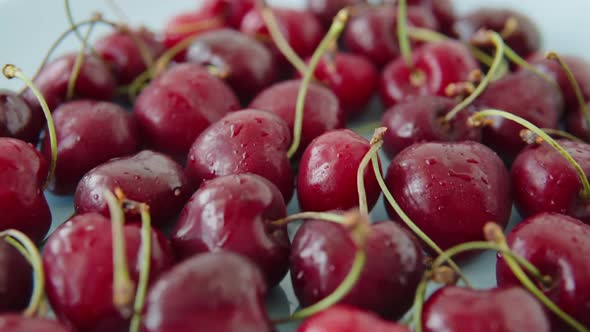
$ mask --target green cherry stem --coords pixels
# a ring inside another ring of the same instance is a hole
[[[142,266],[139,277],[138,287],[136,293],[134,305],[134,311],[130,325],[130,332],[137,332],[140,330],[140,326],[149,282],[150,267],[151,259],[151,241],[152,237],[151,218],[148,205],[144,203],[139,203],[139,209],[141,216],[142,223],[141,232],[141,266]]]
[[[373,156],[376,156],[383,143],[383,136],[387,129],[384,127],[379,127],[381,128],[376,128],[373,137],[371,141],[370,148],[364,156],[359,164],[357,172],[357,188],[359,200],[359,210],[364,214],[369,214],[368,207],[365,187],[364,180],[364,175],[367,167]]]
[[[64,0],[64,4],[66,16],[69,24],[72,29],[73,27],[73,30],[76,36],[79,40],[80,42],[84,42],[84,38],[80,32],[75,27],[76,25],[73,17],[69,0]]]
[[[417,332],[423,332],[422,321],[422,317],[423,307],[426,295],[426,291],[429,279],[428,273],[425,274],[420,282],[417,287],[414,299],[413,309],[413,313],[414,331]]]
[[[68,81],[66,96],[66,100],[73,99],[76,82],[83,64],[87,46],[88,45],[88,41],[95,25],[93,22],[89,27],[81,43],[81,47],[79,52],[74,63],[70,77]]]
[[[530,122],[516,115],[504,111],[493,109],[487,109],[473,114],[468,120],[471,126],[481,126],[485,124],[485,118],[492,116],[498,116],[515,122],[521,125],[527,129],[533,132],[540,137],[562,155],[575,169],[579,177],[582,184],[582,189],[580,193],[581,199],[590,200],[590,184],[584,171],[575,159],[560,145],[552,138],[542,130]]]
[[[505,45],[505,56],[512,62],[518,66],[527,70],[535,74],[543,79],[549,83],[554,85],[558,85],[556,81],[545,73],[541,71],[537,68],[529,63],[519,55],[507,45]]]
[[[397,17],[397,36],[401,54],[406,64],[410,69],[414,69],[414,64],[412,59],[410,39],[407,30],[407,0],[398,0]]]
[[[339,11],[334,20],[328,32],[312,55],[309,65],[304,75],[299,91],[296,102],[295,118],[293,132],[293,141],[287,153],[288,157],[292,158],[298,150],[301,140],[305,100],[309,86],[316,68],[323,55],[332,43],[336,41],[344,29],[349,18],[349,14],[346,8]]]
[[[468,106],[478,97],[482,94],[494,77],[496,77],[504,56],[504,42],[501,36],[497,33],[493,31],[485,31],[484,33],[488,39],[489,38],[496,48],[494,59],[492,64],[489,69],[487,74],[485,75],[476,88],[470,95],[457,105],[449,112],[444,116],[444,122],[449,122],[462,110]]]
[[[48,186],[54,175],[57,162],[57,139],[55,127],[51,112],[44,97],[32,81],[23,73],[21,69],[11,64],[6,64],[3,68],[2,72],[7,79],[17,78],[23,81],[27,87],[29,87],[38,100],[44,114],[47,124],[51,150],[51,157],[50,166],[46,181],[44,185],[44,190]]]
[[[540,128],[542,131],[551,136],[555,136],[573,141],[579,143],[583,143],[583,140],[573,135],[562,130],[550,128]],[[543,139],[535,134],[531,131],[527,129],[523,129],[520,133],[521,138],[528,144],[539,144],[543,142]]]
[[[277,226],[284,226],[293,221],[300,220],[311,219],[315,219],[327,221],[345,225],[346,219],[343,215],[326,212],[299,212],[301,213],[294,214],[278,220],[271,222],[272,225]]]

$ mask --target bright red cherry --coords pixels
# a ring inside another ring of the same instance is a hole
[[[208,253],[195,256],[179,264],[162,276],[151,289],[147,299],[144,321],[145,332],[165,332],[194,331],[196,326],[202,331],[229,332],[269,332],[274,331],[264,307],[264,300],[267,290],[262,273],[247,259],[232,253]]]
[[[1,89],[0,92],[0,137],[10,137],[22,140],[36,145],[39,138],[39,134],[45,122],[45,118],[41,112],[34,113],[22,97],[12,91]]]
[[[156,150],[163,152],[179,159],[185,157],[191,145],[203,130],[229,112],[239,109],[239,103],[234,93],[223,81],[213,76],[204,68],[198,65],[188,63],[174,66],[161,74],[144,89],[137,99],[133,108],[148,145]]]
[[[239,29],[243,18],[247,13],[255,7],[255,0],[204,0],[200,9],[202,11],[221,14],[227,25],[235,29]]]
[[[324,27],[328,28],[331,24],[338,11],[346,7],[348,7],[362,4],[365,2],[362,0],[306,0],[306,9],[318,18],[324,26]]]
[[[273,226],[270,222],[286,217],[286,209],[282,194],[275,185],[261,176],[250,174],[234,174],[213,179],[205,182],[186,204],[171,234],[172,244],[177,254],[184,258],[206,252],[216,252],[222,250],[234,252],[249,258],[258,265],[264,274],[269,288],[277,285],[287,273],[289,266],[290,243],[285,227]]]
[[[58,322],[56,321],[44,318],[26,317],[24,315],[14,314],[5,314],[0,316],[0,330],[4,332],[28,332],[32,331],[39,332],[70,332],[70,330]]]
[[[365,332],[369,331],[374,332],[411,332],[407,327],[395,323],[382,320],[378,317],[370,313],[349,306],[341,305],[337,305],[324,310],[309,318],[300,325],[296,332]]]
[[[3,239],[0,242],[0,312],[20,312],[26,308],[30,299],[33,287],[33,277],[32,279],[33,270],[26,258],[15,248]],[[0,331],[3,331],[1,327],[2,326],[0,322]]]

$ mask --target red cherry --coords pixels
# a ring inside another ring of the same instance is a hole
[[[425,302],[422,320],[425,332],[453,331],[458,332],[478,331],[485,332],[513,332],[530,331],[547,332],[551,331],[549,321],[540,303],[531,295],[518,287],[507,287],[488,290],[479,290],[448,286],[438,290]]]
[[[340,210],[345,211],[358,206],[359,202],[357,183],[357,171],[361,161],[370,148],[368,140],[348,129],[343,129],[328,132],[314,139],[304,152],[300,161],[297,186],[298,199],[302,211],[319,211]],[[364,181],[369,211],[374,206],[381,192],[372,168],[368,166],[364,174]]]
[[[205,68],[194,64],[187,63],[174,66],[161,74],[139,95],[134,106],[135,113],[148,145],[157,150],[171,155],[178,158],[184,157],[192,144],[202,131],[212,123],[223,117],[226,113],[239,109],[239,103],[232,90],[219,79],[209,74]]]
[[[367,262],[354,288],[339,302],[377,313],[385,318],[398,318],[410,308],[416,288],[424,272],[423,255],[419,244],[412,234],[391,222],[379,222],[370,226],[371,232],[367,239],[366,250]],[[294,290],[302,306],[308,306],[319,301],[333,292],[348,274],[354,259],[356,247],[347,228],[337,224],[314,220],[305,222],[297,232],[292,244],[291,263],[291,278]]]
[[[590,283],[587,276],[590,275],[590,261],[586,258],[590,257],[590,227],[573,218],[555,213],[542,213],[524,220],[511,231],[507,237],[508,244],[515,254],[522,257],[538,268],[543,275],[548,275],[552,280],[551,284],[541,288],[543,292],[561,309],[575,318],[586,327],[590,326]],[[496,269],[498,285],[520,285],[519,281],[515,278],[503,259],[499,256]],[[568,330],[555,315],[552,319],[553,331],[563,331]]]
[[[46,272],[46,292],[52,308],[61,321],[66,322],[77,330],[90,331],[127,331],[129,327],[129,319],[122,316],[113,304],[113,263],[111,225],[111,220],[95,213],[77,215],[62,225],[49,237],[42,255],[44,268]],[[172,251],[164,235],[157,230],[153,230],[151,243],[150,280],[154,281],[158,276],[172,265]],[[137,284],[141,267],[140,261],[141,241],[141,225],[134,223],[129,223],[124,226],[125,245],[131,279]]]
[[[436,19],[437,19],[440,31],[446,34],[449,34],[456,19],[455,11],[451,0],[409,0],[408,4],[412,6],[422,6],[432,11],[432,12]]]
[[[407,327],[395,323],[384,321],[372,314],[349,306],[341,305],[337,305],[324,310],[308,319],[301,324],[296,332],[364,332],[368,331],[375,332],[411,332]]]
[[[112,191],[118,187],[125,193],[126,197],[132,200],[149,204],[153,225],[158,226],[164,226],[179,213],[190,194],[191,186],[180,165],[168,157],[159,153],[145,150],[132,156],[114,159],[94,168],[85,175],[77,186],[74,199],[75,207],[77,213],[97,212],[105,216],[110,216],[108,207],[103,194],[106,189]],[[132,218],[133,214],[128,214],[126,218]]]
[[[229,114],[206,129],[195,141],[188,154],[186,170],[188,175],[194,183],[199,184],[206,180],[231,174],[252,173],[259,175],[267,179],[278,187],[287,202],[292,198],[294,187],[294,177],[287,154],[287,150],[291,142],[291,135],[287,125],[282,119],[272,113],[255,110],[245,110]]]
[[[434,95],[445,96],[445,90],[449,84],[467,81],[470,73],[479,67],[469,49],[462,43],[450,40],[426,44],[419,48],[414,50],[412,56],[414,67],[414,73],[401,57],[388,64],[383,70],[380,83],[380,96],[383,103],[386,107],[390,107],[409,98],[420,96]]]
[[[48,188],[55,193],[65,195],[74,193],[76,186],[82,177],[93,168],[113,158],[125,156],[135,153],[140,145],[139,130],[132,113],[113,103],[87,100],[81,100],[63,103],[52,113],[56,129],[58,154],[55,174]],[[45,135],[42,145],[42,152],[48,161],[51,157],[51,152],[49,136]]]
[[[33,270],[26,258],[16,249],[4,239],[0,241],[0,312],[17,312],[25,310],[29,302],[33,288],[33,277],[32,279]],[[1,316],[0,317],[0,330],[2,329]]]
[[[579,138],[587,142],[590,141],[590,133],[587,121],[581,109],[574,112],[570,112],[567,116],[566,123],[567,131]],[[586,107],[590,110],[590,103],[588,103]]]
[[[444,250],[454,245],[469,241],[484,240],[482,229],[487,222],[493,221],[503,227],[507,225],[510,216],[512,203],[509,174],[501,160],[494,152],[485,146],[476,142],[465,141],[454,143],[417,143],[400,152],[392,161],[389,167],[385,181],[391,193],[402,209],[414,222],[425,233]],[[398,219],[397,213],[387,204],[387,211],[391,218]]]
[[[172,243],[177,254],[185,258],[205,252],[216,252],[222,250],[238,253],[249,258],[258,265],[264,274],[268,287],[274,287],[282,280],[289,268],[290,243],[285,227],[273,226],[270,222],[286,217],[286,209],[282,194],[271,182],[262,177],[252,174],[234,174],[213,179],[204,183],[185,206],[177,223],[171,233]]]
[[[36,145],[39,138],[39,134],[45,122],[42,112],[33,112],[23,98],[12,91],[0,89],[0,137],[10,137],[22,140]]]
[[[166,48],[169,49],[185,39],[198,35],[204,32],[223,28],[226,26],[225,21],[221,15],[207,11],[198,11],[196,12],[191,12],[181,13],[172,17],[165,25],[163,37],[163,42]],[[180,52],[175,57],[176,60],[180,61],[184,59],[185,52]]]
[[[325,28],[328,28],[331,24],[338,11],[346,7],[348,7],[363,4],[364,0],[306,0],[306,9],[318,18],[319,21],[323,24]]]
[[[28,317],[17,314],[5,314],[0,316],[0,330],[4,332],[28,332],[32,331],[39,332],[71,332],[66,327],[56,321],[44,318]]]
[[[243,18],[247,13],[255,7],[255,0],[204,0],[201,9],[199,10],[211,13],[221,14],[224,18],[227,24],[232,28],[239,29]]]
[[[194,331],[197,325],[199,330],[221,332],[269,332],[274,331],[264,308],[264,299],[267,289],[262,275],[254,264],[238,255],[229,253],[208,253],[195,256],[179,264],[162,276],[150,290],[146,305],[144,324],[146,332],[161,332]]]

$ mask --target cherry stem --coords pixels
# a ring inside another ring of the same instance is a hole
[[[410,69],[414,68],[411,51],[411,47],[410,40],[407,29],[407,0],[398,0],[397,17],[397,36],[401,54],[406,64]]]
[[[277,226],[284,226],[291,222],[298,220],[312,219],[316,219],[321,220],[332,222],[345,225],[346,218],[342,215],[326,212],[300,212],[302,213],[293,214],[284,218],[271,222],[272,225]]]
[[[76,36],[79,40],[80,42],[84,43],[84,39],[80,32],[77,30],[75,22],[73,17],[69,0],[64,0],[64,5],[67,18],[68,22],[73,30]]]
[[[109,190],[105,190],[103,194],[109,208],[112,225],[113,266],[113,305],[126,317],[133,298],[134,284],[130,277],[126,252],[124,229],[125,216],[119,199]]]
[[[304,75],[298,94],[296,102],[295,118],[293,132],[293,141],[287,153],[288,157],[292,158],[298,150],[301,140],[305,100],[309,86],[316,68],[323,55],[333,42],[336,41],[344,29],[348,20],[349,16],[347,9],[346,8],[339,11],[334,20],[328,32],[312,55],[309,65]]]
[[[152,235],[151,218],[148,205],[144,203],[139,203],[139,209],[141,216],[142,223],[141,232],[141,269],[139,277],[139,281],[134,304],[134,311],[130,326],[130,332],[139,332],[142,316],[142,312],[144,307],[149,281],[151,258],[151,239]]]
[[[31,90],[36,97],[41,107],[47,123],[47,128],[50,141],[51,155],[50,168],[43,189],[47,188],[54,175],[57,161],[57,139],[55,127],[51,112],[44,97],[32,81],[23,73],[21,69],[11,64],[8,64],[3,67],[3,75],[9,79],[17,78],[23,81],[27,87]]]
[[[368,215],[369,212],[364,181],[364,175],[367,167],[373,156],[376,156],[383,143],[383,136],[387,129],[384,127],[379,127],[381,128],[376,128],[371,142],[375,141],[375,143],[370,145],[369,149],[362,159],[359,165],[357,172],[357,188],[359,200],[359,210],[363,213]]]
[[[552,78],[534,66],[529,63],[519,55],[507,45],[505,45],[505,56],[512,62],[518,66],[527,70],[535,74],[543,79],[549,83],[554,84],[552,85],[557,85],[557,82]]]
[[[487,109],[473,114],[468,120],[468,123],[473,126],[481,126],[485,124],[485,118],[492,116],[498,116],[515,122],[521,125],[527,129],[533,132],[554,148],[558,152],[572,165],[578,174],[582,184],[582,189],[580,193],[581,198],[585,200],[590,200],[590,184],[586,175],[577,161],[560,145],[552,138],[542,130],[530,122],[520,117],[505,111],[491,109]]]
[[[566,75],[570,84],[574,90],[575,94],[580,106],[580,109],[583,115],[587,126],[587,130],[590,134],[590,112],[586,104],[582,90],[569,65],[555,52],[551,51],[546,54],[545,56],[547,59],[556,61],[560,66]]]
[[[90,36],[95,25],[93,22],[88,29],[81,43],[82,43],[80,50],[77,56],[68,82],[66,96],[66,100],[73,99],[76,82],[80,72],[82,66],[84,61],[84,57],[86,53],[86,50]]]
[[[477,98],[482,94],[492,80],[497,74],[503,59],[504,53],[504,42],[501,36],[497,32],[492,31],[481,32],[486,35],[494,45],[496,49],[493,62],[489,69],[487,74],[485,75],[476,88],[470,95],[457,105],[449,112],[444,116],[444,122],[449,122],[462,110],[468,106]]]
[[[556,136],[580,143],[584,143],[581,139],[571,134],[561,130],[550,128],[540,128],[547,134],[552,136]],[[528,144],[538,144],[542,143],[543,139],[535,134],[531,131],[527,129],[523,129],[520,133],[521,138]]]
[[[27,317],[31,317],[37,314],[39,311],[44,298],[45,282],[45,275],[41,257],[39,251],[36,246],[27,235],[17,230],[11,229],[0,232],[0,237],[4,238],[7,242],[17,249],[27,260],[32,265],[34,276],[34,286],[32,295],[28,307],[24,310],[23,315]]]
[[[414,329],[415,332],[423,332],[422,323],[422,317],[423,307],[426,295],[426,291],[428,283],[429,278],[428,273],[425,273],[417,287],[414,299],[413,309],[414,313],[413,315]]]
[[[519,24],[517,19],[513,16],[510,16],[505,22],[503,29],[500,32],[501,38],[506,39],[513,35],[518,29]]]

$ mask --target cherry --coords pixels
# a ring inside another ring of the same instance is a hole
[[[169,49],[182,41],[192,37],[194,37],[206,31],[224,28],[226,26],[225,21],[218,13],[205,10],[200,11],[181,13],[174,16],[166,23],[163,36],[163,42],[166,48]],[[181,61],[184,57],[184,52],[180,52],[174,59]]]
[[[161,74],[144,89],[137,99],[133,108],[148,145],[157,150],[171,155],[179,159],[185,156],[191,145],[201,132],[211,124],[221,118],[227,113],[239,109],[239,103],[237,98],[228,86],[219,79],[209,74],[207,70],[199,65],[186,63],[174,66]]]
[[[501,331],[506,332],[529,331],[550,332],[549,321],[540,303],[523,289],[516,287],[504,287],[488,290],[480,290],[470,289],[453,286],[448,286],[439,289],[430,297],[424,305],[424,311],[422,315],[422,322],[425,332],[446,331],[462,332],[473,331],[492,332]]]
[[[230,29],[222,29],[204,33],[190,45],[187,51],[186,60],[193,63],[213,66],[219,71],[227,74],[225,81],[238,95],[240,99],[248,101],[263,89],[273,83],[278,75],[273,54],[263,44],[248,36]]]
[[[291,135],[287,124],[278,116],[269,112],[254,110],[243,110],[229,114],[206,129],[195,141],[189,152],[186,169],[188,177],[196,184],[218,177],[232,174],[253,173],[264,177],[278,187],[287,203],[293,195],[294,185],[294,177],[287,154],[287,150],[291,142]]]
[[[570,112],[567,116],[566,123],[567,130],[572,134],[577,137],[587,142],[590,141],[590,133],[586,119],[581,109],[574,112]],[[590,102],[585,106],[590,110]]]
[[[469,114],[464,111],[459,112],[451,122],[444,122],[444,116],[450,112],[456,105],[455,101],[451,98],[435,96],[420,96],[402,102],[388,109],[382,119],[381,124],[388,129],[384,136],[384,151],[392,158],[407,147],[415,143],[434,141],[451,142],[468,140],[481,141],[481,130],[468,126],[467,121]]]
[[[110,100],[114,97],[116,86],[116,81],[106,64],[98,57],[91,55],[84,55],[82,64],[74,88],[74,97],[101,100]],[[34,83],[45,98],[50,110],[54,109],[66,100],[66,96],[68,85],[78,53],[69,53],[57,58],[45,65],[34,79]],[[37,99],[29,88],[23,94],[23,98],[27,101],[34,114],[41,114],[41,107]]]
[[[70,332],[70,330],[63,325],[56,321],[44,318],[28,317],[16,314],[4,314],[0,316],[0,330],[4,332],[28,332],[32,331],[39,332]]]
[[[150,206],[150,210],[154,225],[159,226],[165,225],[178,214],[190,194],[191,186],[180,165],[165,155],[148,150],[144,150],[132,156],[114,159],[96,167],[87,173],[78,184],[75,194],[74,201],[77,213],[97,212],[105,216],[109,215],[108,207],[103,194],[105,190],[113,190],[119,186],[128,198],[140,202],[144,202]],[[133,214],[127,214],[127,218],[132,218]]]
[[[261,272],[248,260],[233,253],[208,253],[194,256],[176,266],[163,275],[153,286],[148,295],[144,322],[145,332],[193,331],[197,325],[200,330],[222,332],[269,332],[274,331],[264,308],[264,299],[267,289]]]
[[[318,18],[318,20],[327,28],[331,25],[333,18],[337,15],[338,11],[346,7],[358,5],[365,3],[361,0],[306,0],[306,9]]]
[[[381,222],[371,225],[365,248],[367,259],[358,281],[352,289],[339,303],[352,305],[361,309],[371,310],[386,318],[398,318],[411,306],[414,293],[424,271],[423,256],[420,246],[412,234],[391,222]],[[354,259],[355,245],[347,229],[341,225],[315,220],[311,220],[304,223],[298,230],[292,243],[291,262],[291,278],[295,293],[301,304],[305,306],[315,303],[330,294],[342,281],[349,272]]]
[[[406,99],[417,96],[434,95],[445,96],[445,90],[450,84],[467,81],[470,73],[478,68],[478,64],[467,47],[460,42],[448,40],[426,44],[414,51],[412,55],[413,69],[409,67],[404,59],[400,57],[387,65],[383,70],[379,87],[381,100],[386,107],[390,107]]]
[[[264,178],[253,174],[234,174],[213,179],[204,183],[185,206],[171,234],[172,244],[177,254],[185,258],[205,252],[213,252],[224,250],[235,252],[251,259],[263,272],[269,288],[277,285],[288,272],[290,244],[285,227],[275,226],[269,222],[286,217],[286,209],[283,197],[277,187]]]
[[[364,332],[368,331],[377,332],[409,332],[410,330],[404,326],[395,323],[384,321],[372,314],[349,306],[341,305],[336,305],[325,310],[313,316],[305,321],[298,327],[297,332]]]
[[[298,200],[302,211],[313,211],[348,210],[359,206],[359,199],[357,183],[357,171],[363,158],[370,148],[368,140],[348,129],[342,129],[327,132],[313,140],[304,152],[299,164],[299,171],[297,179],[297,189]],[[372,168],[364,170],[364,181],[369,211],[375,204],[380,194],[379,187]]]
[[[44,118],[41,112],[33,112],[22,97],[11,91],[2,89],[0,92],[0,137],[13,137],[36,145],[39,138],[39,134],[44,125]]]
[[[108,62],[119,84],[122,85],[131,83],[134,79],[147,69],[148,61],[152,61],[163,53],[164,47],[161,41],[157,39],[153,33],[147,29],[143,28],[132,30],[120,28],[107,35],[104,36],[95,42],[94,48],[103,60]]]
[[[55,175],[49,185],[49,189],[57,194],[65,195],[74,193],[76,186],[82,177],[93,168],[113,158],[125,156],[135,153],[140,145],[139,130],[132,113],[113,103],[88,100],[79,100],[64,103],[57,108],[53,114],[58,142],[58,160]],[[51,153],[49,137],[45,136],[42,145],[42,152],[48,161]]]
[[[587,277],[590,273],[590,264],[586,258],[590,255],[590,227],[575,219],[567,216],[555,213],[542,213],[526,219],[514,228],[507,236],[508,245],[516,254],[521,256],[538,268],[540,272],[550,277],[551,281],[542,287],[543,293],[551,299],[558,307],[578,320],[583,326],[590,327],[589,311],[590,295],[590,285]],[[498,285],[520,285],[506,265],[505,259],[499,256],[496,269]],[[553,331],[562,331],[567,330],[556,316],[552,316]]]
[[[247,13],[255,7],[255,0],[204,0],[200,9],[202,11],[218,14],[221,14],[224,18],[227,24],[232,28],[239,29],[243,18]]]
[[[446,34],[449,34],[456,19],[455,11],[451,0],[408,0],[408,4],[411,6],[422,6],[431,10],[433,14],[437,19],[440,31]]]
[[[498,156],[491,150],[485,146],[476,142],[465,141],[453,143],[438,142],[414,144],[401,152],[393,159],[388,169],[385,181],[391,193],[402,209],[415,223],[422,230],[437,244],[444,249],[463,242],[483,239],[482,229],[486,222],[493,220],[504,228],[507,224],[510,216],[512,203],[509,173]],[[391,218],[398,219],[397,215],[388,204],[387,211]]]
[[[526,57],[532,53],[539,50],[541,42],[541,38],[540,33],[535,23],[528,17],[518,12],[508,9],[502,9],[482,8],[457,19],[452,29],[454,35],[458,37],[461,41],[469,42],[475,33],[482,29],[486,29],[493,30],[501,34],[508,46],[521,56]]]
[[[300,149],[305,148],[314,139],[327,131],[344,127],[344,115],[337,97],[327,88],[317,84],[310,84],[307,93],[305,100],[302,134]],[[289,126],[293,130],[296,106],[296,102],[302,80],[290,80],[274,84],[263,91],[249,104],[249,108],[272,112],[276,114],[282,118]]]
[[[55,313],[59,318],[77,330],[92,331],[127,331],[129,327],[129,318],[123,316],[113,304],[113,263],[111,227],[111,220],[96,213],[86,213],[74,217],[62,225],[49,237],[42,255],[44,268],[46,272],[47,296]],[[152,281],[172,265],[172,251],[164,235],[154,229],[151,234],[150,277]],[[137,283],[142,264],[140,260],[141,234],[141,225],[134,223],[129,223],[124,226],[125,250],[129,262],[131,279]]]
[[[33,280],[32,276],[33,270],[25,257],[11,245],[4,240],[0,240],[0,312],[16,312],[23,311],[28,305],[32,292]],[[2,323],[0,323],[0,330],[2,330]]]

